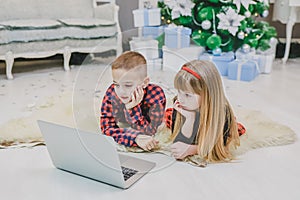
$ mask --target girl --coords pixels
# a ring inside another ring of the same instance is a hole
[[[227,99],[224,93],[222,82],[220,75],[214,64],[209,61],[195,60],[185,64],[177,74],[174,81],[174,86],[179,91],[172,108],[167,109],[166,114],[166,121],[167,127],[171,128],[172,132],[172,139],[171,152],[176,159],[183,159],[188,156],[197,154],[203,159],[208,162],[227,161],[233,158],[230,152],[231,147],[235,147],[239,146],[239,135],[245,134],[245,128],[240,124],[236,122],[232,108]]]

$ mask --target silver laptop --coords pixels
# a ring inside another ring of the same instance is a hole
[[[86,177],[124,189],[128,188],[152,169],[156,164],[152,162],[130,156],[119,154],[117,151],[113,138],[104,135],[84,131],[44,121],[38,120],[38,124],[45,141],[49,153],[53,163],[56,168],[73,173]]]

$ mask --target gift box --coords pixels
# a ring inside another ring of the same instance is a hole
[[[142,28],[142,36],[145,37],[150,37],[154,39],[158,37],[159,36],[164,33],[164,28],[166,27],[162,26],[146,26]]]
[[[238,60],[251,60],[255,57],[256,53],[256,50],[253,48],[248,51],[245,52],[245,51],[240,48],[236,50],[235,54],[235,58]]]
[[[200,54],[202,54],[205,50],[203,47],[199,46],[192,45],[189,47],[178,49],[174,49],[163,46],[162,51],[163,49],[163,68],[171,69],[177,71],[186,63],[193,60],[197,60]]]
[[[271,38],[270,43],[270,47],[268,50],[264,51],[258,50],[256,53],[255,57],[257,58],[259,65],[260,73],[267,73],[265,74],[271,73],[272,69],[273,62],[275,58],[276,52],[276,47],[278,42],[276,38]]]
[[[159,52],[158,45],[158,41],[150,38],[145,38],[133,37],[131,41],[129,42],[131,51],[135,51],[141,53],[146,59],[147,60],[159,58]]]
[[[205,53],[199,56],[199,60],[209,60],[213,62],[216,66],[218,70],[222,76],[227,76],[228,74],[228,67],[229,63],[233,61],[235,58],[235,56],[233,52],[225,52],[218,55],[214,55],[207,53]]]
[[[189,47],[190,45],[190,41],[191,29],[186,27],[180,26],[173,26],[171,25],[165,28],[165,46],[168,48],[182,48]]]
[[[228,64],[228,79],[235,80],[247,81],[251,81],[255,79],[255,77],[259,74],[258,67],[258,63],[252,60],[234,60]]]
[[[147,60],[148,72],[153,73],[157,73],[157,70],[161,70],[163,69],[162,62],[162,58],[157,58],[155,59],[151,59]]]
[[[161,17],[160,8],[156,8],[148,9],[144,8],[146,9],[141,9],[133,10],[134,21],[134,25],[135,27],[152,26],[159,26],[161,23]]]
[[[272,69],[272,67],[274,59],[274,55],[272,54],[256,54],[254,58],[256,58],[256,60],[258,60],[259,69],[260,73],[264,73],[267,74],[271,73]]]

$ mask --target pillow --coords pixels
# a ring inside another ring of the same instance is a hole
[[[4,21],[0,22],[0,26],[1,25],[9,29],[41,29],[56,28],[61,26],[61,25],[58,21],[49,19],[25,19],[23,20],[12,20]]]
[[[101,26],[108,26],[115,25],[115,22],[107,20],[102,19],[90,18],[71,18],[69,19],[59,19],[58,21],[67,26],[74,26],[86,28]]]

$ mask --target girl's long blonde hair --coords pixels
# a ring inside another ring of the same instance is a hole
[[[198,155],[209,162],[228,161],[232,159],[232,155],[229,150],[231,146],[235,147],[239,146],[239,137],[237,127],[233,110],[224,93],[224,90],[220,74],[213,63],[209,61],[195,60],[185,64],[184,66],[192,70],[200,75],[200,79],[196,78],[193,74],[184,70],[180,70],[177,74],[174,80],[174,85],[177,90],[180,90],[195,93],[201,96],[200,109],[199,107],[200,115],[200,120],[198,125],[197,140],[196,140]],[[177,136],[181,128],[183,118],[179,112],[177,112],[173,134],[173,140]],[[228,131],[228,137],[225,146],[223,137],[225,131]],[[224,130],[224,127],[226,120],[228,124],[228,130]]]

